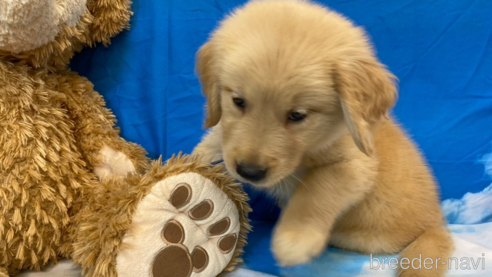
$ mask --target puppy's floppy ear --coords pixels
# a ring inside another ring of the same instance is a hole
[[[207,117],[205,121],[205,128],[209,128],[215,126],[219,122],[221,117],[220,94],[219,88],[217,85],[217,76],[214,70],[214,51],[213,47],[212,42],[209,41],[199,48],[196,58],[196,70],[198,74],[199,79],[202,86],[202,93],[206,96],[207,100]]]
[[[395,76],[390,73],[386,68],[373,57],[368,57],[365,59],[361,59],[349,61],[341,61],[336,64],[335,75],[335,87],[339,95],[346,123],[353,138],[356,144],[360,150],[369,156],[373,155],[373,129],[380,119],[387,116],[390,108],[394,105],[395,100],[397,96],[397,90],[395,84]]]

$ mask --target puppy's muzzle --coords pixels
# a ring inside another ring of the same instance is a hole
[[[236,170],[237,174],[243,178],[249,181],[256,182],[263,180],[266,177],[267,173],[267,168],[258,165],[237,163]]]

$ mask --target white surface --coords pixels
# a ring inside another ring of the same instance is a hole
[[[82,277],[81,273],[80,268],[75,265],[69,260],[63,260],[58,264],[54,267],[52,267],[43,272],[27,272],[20,275],[17,277]],[[228,277],[273,277],[273,275],[266,274],[250,270],[248,269],[240,268],[233,272],[229,273],[224,276]]]
[[[449,199],[442,202],[442,209],[449,223],[456,224],[474,224],[491,221],[492,219],[492,184],[480,192],[474,193],[467,193],[460,199]],[[485,174],[492,178],[492,153],[484,155],[481,161],[485,167]]]

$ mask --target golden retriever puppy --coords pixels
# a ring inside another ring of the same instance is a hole
[[[268,192],[278,199],[283,211],[274,231],[271,251],[282,265],[294,265],[308,262],[322,252],[328,244],[344,249],[375,254],[400,252],[411,263],[413,258],[420,258],[423,265],[418,269],[418,259],[412,266],[403,258],[399,268],[400,276],[443,276],[447,266],[440,263],[447,260],[454,247],[442,215],[435,181],[423,158],[412,141],[387,113],[395,101],[397,93],[393,75],[378,61],[364,32],[344,17],[319,5],[303,1],[264,0],[250,2],[225,19],[197,53],[197,71],[207,99],[208,113],[205,126],[211,130],[193,152],[209,161],[223,159],[228,172],[236,178]]]

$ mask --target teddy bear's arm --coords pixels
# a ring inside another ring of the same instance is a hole
[[[131,6],[132,2],[129,0],[115,0],[111,1],[87,0],[87,5],[88,9],[94,18],[90,27],[90,31],[87,35],[89,45],[93,46],[97,43],[102,43],[107,47],[110,43],[111,38],[118,34],[122,31],[130,28],[129,24],[130,18],[133,13],[131,10]]]
[[[70,71],[58,80],[59,89],[67,95],[67,109],[71,118],[74,122],[74,133],[78,145],[88,164],[88,168],[93,171],[102,179],[109,175],[124,176],[131,172],[143,172],[147,168],[149,160],[146,157],[146,151],[139,145],[126,141],[119,136],[119,131],[115,126],[116,119],[112,112],[105,107],[105,103],[101,95],[93,90],[93,84],[85,78],[78,75]]]

